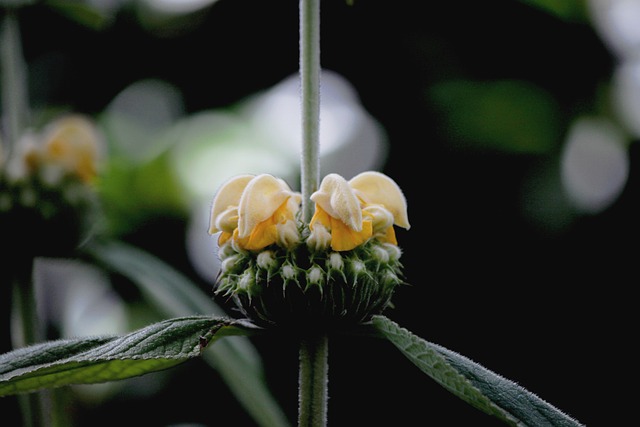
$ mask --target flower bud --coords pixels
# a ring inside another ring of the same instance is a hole
[[[273,251],[266,250],[259,253],[257,257],[257,266],[265,270],[270,271],[276,268],[277,264]]]
[[[330,247],[332,238],[331,234],[323,224],[319,223],[310,231],[310,234],[306,242],[309,249],[315,252],[319,252],[326,251]]]
[[[325,273],[321,268],[317,266],[313,266],[306,272],[307,282],[307,286],[314,285],[319,286],[321,289],[325,280]]]

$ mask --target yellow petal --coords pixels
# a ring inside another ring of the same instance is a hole
[[[354,192],[345,179],[337,174],[328,174],[322,181],[319,190],[313,193],[309,198],[313,201],[332,217],[339,220],[354,231],[362,231],[362,213],[360,203]]]
[[[277,236],[277,231],[276,222],[274,217],[271,217],[266,220],[256,225],[248,236],[244,238],[240,237],[239,242],[242,247],[247,250],[260,250],[276,242]]]
[[[223,183],[214,198],[211,209],[209,235],[223,230],[218,226],[222,225],[219,222],[219,216],[229,210],[230,207],[236,207],[239,205],[242,194],[247,185],[256,176],[248,174],[244,174],[232,178]]]
[[[294,197],[290,197],[277,209],[272,216],[257,224],[252,230],[248,237],[239,237],[239,243],[244,249],[251,250],[260,250],[281,240],[285,247],[296,242],[299,238],[295,224],[293,221],[293,214],[291,211],[291,205],[290,200]],[[283,226],[288,223],[293,226],[293,234],[289,228]],[[284,232],[290,231],[285,235],[280,234],[281,227]]]
[[[363,211],[363,216],[372,222],[372,233],[377,239],[383,243],[389,243],[397,245],[397,241],[393,224],[393,218],[391,213],[385,208],[379,205],[368,205]]]
[[[332,218],[331,225],[331,246],[334,251],[345,251],[350,250],[366,242],[372,235],[372,226],[371,221],[367,220],[362,223],[361,231],[354,230],[339,220]]]
[[[218,238],[218,244],[220,247],[222,246],[232,238],[232,233],[225,232],[221,232]]]
[[[268,174],[261,174],[252,179],[245,188],[241,198],[238,211],[239,215],[238,230],[238,235],[241,240],[248,237],[259,224],[264,221],[273,216],[283,203],[294,194],[284,181]]]
[[[376,238],[383,243],[389,243],[397,246],[398,244],[396,237],[395,231],[393,227],[389,227],[384,235],[380,235]]]
[[[357,195],[367,204],[377,204],[381,205],[391,212],[394,218],[394,224],[409,230],[410,226],[408,219],[406,199],[399,186],[389,177],[379,172],[372,171],[368,171],[360,174],[351,179],[349,183]]]
[[[330,229],[331,227],[331,217],[320,205],[316,205],[316,209],[312,218],[309,225],[310,230],[314,230],[316,223],[322,224],[325,228]]]

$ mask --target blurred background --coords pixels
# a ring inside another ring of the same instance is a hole
[[[587,425],[628,425],[618,381],[630,381],[633,368],[627,370],[635,305],[631,294],[636,278],[640,108],[640,0],[501,0],[428,3],[357,0],[321,2],[321,61],[323,68],[321,131],[322,175],[335,171],[348,179],[365,170],[381,170],[397,182],[407,197],[411,229],[397,231],[408,286],[399,288],[387,316],[418,336],[458,352],[522,386]],[[210,294],[217,269],[214,240],[208,233],[208,207],[220,183],[236,174],[269,172],[284,178],[299,189],[298,1],[239,0],[90,0],[82,2],[36,2],[19,9],[19,16],[33,127],[63,112],[76,112],[94,118],[104,136],[108,158],[99,183],[109,234],[150,251],[191,278]],[[385,341],[339,337],[330,342],[329,425],[502,425],[442,389]],[[196,360],[165,373],[152,374],[111,391],[95,386],[80,388],[71,399],[77,425],[111,425],[127,420],[145,425],[255,425],[211,368]],[[51,295],[55,320],[65,335],[118,332],[132,328],[128,318],[138,297],[126,284],[74,270],[76,281],[56,262],[48,267],[47,280],[76,284]],[[270,386],[294,424],[297,412],[297,346],[282,339],[259,337],[252,340],[263,357]],[[78,298],[87,280],[101,286],[93,298],[115,302],[105,308],[88,307]],[[14,400],[1,399],[2,412],[18,414]],[[94,323],[80,322],[82,312]]]

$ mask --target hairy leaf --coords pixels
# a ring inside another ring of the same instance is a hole
[[[166,320],[148,326],[123,336],[94,337],[56,340],[28,346],[0,355],[0,397],[74,384],[90,384],[124,379],[166,369],[199,356],[207,345],[222,336],[252,333],[252,328],[240,322],[226,318],[206,316],[192,316]]]
[[[399,327],[396,323],[383,316],[374,316],[372,323],[379,332],[390,341],[410,360],[425,373],[448,390],[471,405],[502,420],[507,424],[515,426],[528,426],[571,427],[582,426],[579,422],[515,383],[487,369],[464,356],[416,336],[404,328]]]

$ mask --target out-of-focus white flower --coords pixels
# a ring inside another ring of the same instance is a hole
[[[636,60],[628,60],[617,66],[612,79],[612,100],[614,109],[620,120],[627,130],[636,138],[640,138],[640,57]]]
[[[380,169],[384,163],[387,152],[386,134],[381,126],[363,107],[353,86],[344,77],[330,70],[323,70],[321,76],[319,147],[321,174],[336,173],[343,176],[352,176],[363,171]],[[241,113],[248,118],[258,135],[267,140],[269,144],[297,165],[302,146],[302,126],[300,100],[299,76],[292,75],[266,91],[247,100],[244,104]]]
[[[600,118],[581,118],[572,125],[563,149],[561,161],[561,175],[563,186],[574,205],[581,211],[592,214],[601,212],[612,204],[621,193],[627,181],[629,170],[629,162],[627,144],[623,133],[608,120]]]
[[[619,59],[634,58],[640,57],[640,3],[636,0],[589,0],[588,4],[591,17],[593,23],[600,36],[610,49]]]
[[[102,115],[102,123],[109,135],[112,147],[116,155],[122,155],[131,160],[141,162],[150,160],[162,153],[173,143],[172,139],[165,137],[165,133],[178,121],[182,118],[184,111],[182,95],[176,87],[164,81],[153,79],[144,79],[133,83],[120,92],[109,104]]]

